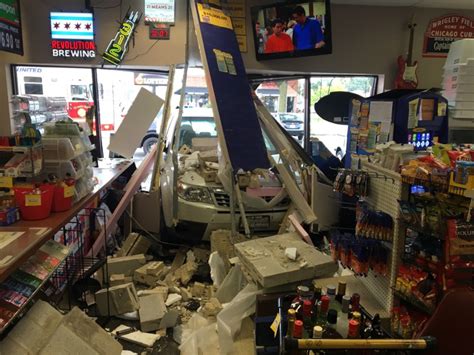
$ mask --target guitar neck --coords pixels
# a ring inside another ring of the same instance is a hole
[[[412,54],[413,50],[414,34],[414,26],[416,26],[412,24],[411,26],[410,24],[410,30],[409,45],[409,49],[407,57],[407,65],[410,66],[412,65]]]

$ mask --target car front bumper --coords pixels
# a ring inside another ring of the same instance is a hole
[[[216,207],[215,205],[191,202],[180,199],[178,201],[178,225],[176,230],[186,234],[184,229],[191,231],[195,234],[198,230],[205,229],[200,239],[209,240],[211,232],[220,229],[231,229],[232,221],[232,216],[229,208]],[[252,232],[277,231],[287,211],[284,207],[261,211],[246,210],[246,215],[250,223],[250,228]],[[236,223],[239,230],[243,230],[239,209],[237,207],[235,213],[236,219]],[[204,228],[198,229],[192,228],[193,224],[196,226],[200,225]],[[191,239],[197,239],[200,237],[194,234]]]

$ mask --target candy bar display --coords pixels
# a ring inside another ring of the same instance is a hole
[[[371,269],[375,274],[384,276],[387,275],[388,269],[389,249],[383,242],[376,240],[359,237],[349,233],[332,232],[331,237],[331,255],[334,261],[339,261],[344,268],[350,268],[357,276],[366,276]]]
[[[356,210],[356,217],[357,221],[356,228],[356,235],[369,238],[384,240],[391,240],[393,235],[393,220],[391,216],[384,212],[371,210],[367,204],[363,202],[358,202]]]
[[[436,305],[437,305],[440,295],[440,290],[441,280],[439,274],[428,272],[414,265],[401,265],[399,269],[396,280],[395,290],[401,299],[409,302],[417,306],[429,314],[433,312]]]

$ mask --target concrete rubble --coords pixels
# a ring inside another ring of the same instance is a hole
[[[107,289],[102,289],[95,293],[95,297],[97,308],[100,315],[116,315],[135,311],[139,309],[138,296],[133,283],[129,283],[122,285],[114,286]]]
[[[116,257],[109,257],[107,260],[107,266],[108,270],[107,271],[109,275],[116,274],[122,274],[126,276],[133,276],[133,272],[140,267],[146,263],[146,258],[144,254],[139,254],[139,255]]]
[[[114,316],[131,323],[121,325],[109,334],[76,308],[65,317],[44,302],[38,302],[36,307],[47,308],[42,320],[35,320],[36,312],[28,312],[24,320],[31,320],[28,328],[18,327],[22,334],[30,334],[27,338],[16,335],[17,326],[0,345],[0,353],[14,345],[26,353],[46,354],[45,349],[50,353],[69,353],[63,349],[65,342],[70,343],[81,353],[120,354],[122,349],[117,339],[123,344],[130,343],[151,349],[161,337],[172,338],[178,343],[183,354],[194,353],[199,350],[207,354],[218,353],[232,354],[243,353],[241,348],[232,344],[237,341],[242,321],[254,312],[256,295],[268,285],[273,285],[280,275],[287,282],[301,279],[310,271],[311,278],[319,273],[327,273],[333,270],[331,258],[313,254],[314,248],[310,252],[299,237],[286,235],[250,240],[242,236],[232,237],[230,231],[217,231],[211,234],[211,250],[198,247],[178,249],[171,264],[151,259],[143,254],[145,247],[144,242],[139,254],[108,258],[109,283],[95,293],[96,313],[102,316]],[[130,250],[138,250],[129,245],[139,242],[139,236],[132,233],[123,245]],[[242,339],[246,350],[254,351],[251,331]],[[86,341],[88,329],[98,327],[101,331],[97,337]],[[84,317],[94,324],[83,328]],[[106,343],[114,351],[102,352]]]
[[[90,318],[77,308],[73,308],[69,313],[64,316],[48,303],[39,300],[19,322],[0,344],[0,354],[102,354],[121,354],[123,346]]]
[[[119,325],[116,329],[111,332],[119,339],[123,339],[132,343],[148,348],[152,347],[161,337],[159,334],[148,333],[142,332],[138,330],[134,330],[130,327],[123,325]]]
[[[131,256],[141,254],[145,254],[148,250],[152,243],[145,237],[137,233],[130,233],[124,242],[122,246],[116,255],[119,257],[124,256]]]
[[[167,309],[161,294],[156,293],[154,294],[146,295],[139,298],[139,307],[140,327],[142,331],[147,332],[159,329],[160,322],[165,315],[167,311]]]

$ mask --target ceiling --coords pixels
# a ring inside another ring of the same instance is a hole
[[[380,6],[405,6],[428,7],[435,8],[458,9],[467,9],[474,10],[474,0],[333,0],[332,3],[339,4],[363,5]]]

